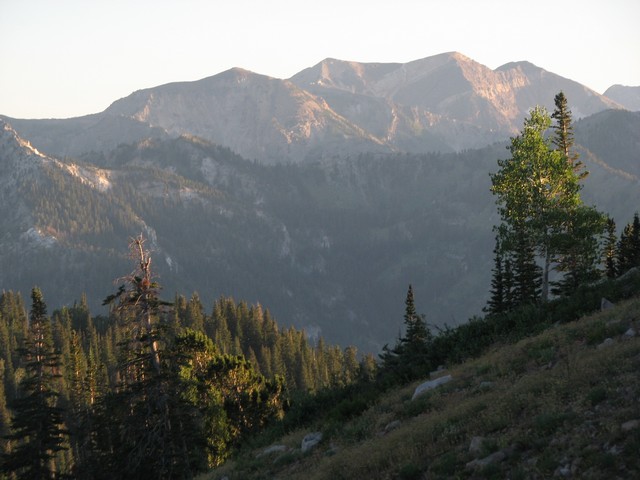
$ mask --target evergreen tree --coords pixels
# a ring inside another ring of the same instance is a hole
[[[616,225],[614,219],[609,217],[606,224],[606,234],[604,252],[603,251],[604,256],[605,276],[610,279],[617,277],[617,267],[616,262],[617,252],[617,248]]]
[[[572,168],[580,180],[584,178],[589,174],[584,169],[584,165],[578,159],[578,155],[571,150],[574,145],[574,138],[571,112],[568,107],[568,102],[566,97],[561,90],[554,98],[555,109],[550,117],[556,121],[552,127],[554,134],[552,138],[552,142],[563,155],[568,165]]]
[[[556,248],[558,252],[558,263],[556,270],[565,274],[555,285],[553,293],[557,295],[570,295],[579,285],[596,280],[600,275],[597,269],[600,260],[599,245],[599,237],[603,232],[606,226],[606,217],[592,207],[586,207],[579,202],[575,207],[564,215],[556,244]],[[552,142],[563,156],[568,167],[572,169],[576,180],[583,180],[588,174],[579,158],[578,154],[572,150],[574,143],[573,128],[571,116],[564,93],[560,92],[554,97],[555,109],[551,117],[556,121],[552,128],[554,132]]]
[[[176,386],[171,356],[162,356],[169,341],[160,322],[160,317],[171,304],[159,298],[160,285],[153,280],[150,254],[144,247],[144,238],[140,236],[131,240],[130,249],[135,268],[115,295],[108,296],[104,303],[119,302],[115,312],[125,321],[128,328],[127,338],[121,343],[120,384],[117,391],[109,394],[101,401],[99,424],[100,449],[103,454],[103,470],[113,478],[149,477],[154,478],[191,478],[200,466],[187,449],[193,426],[184,420],[192,408],[175,394]]]
[[[127,359],[127,376],[135,382],[146,368],[151,367],[157,375],[161,373],[160,356],[160,341],[161,329],[158,321],[160,316],[172,303],[161,300],[159,296],[160,286],[153,277],[150,252],[145,249],[145,240],[141,234],[130,242],[130,257],[134,263],[135,269],[129,276],[125,277],[125,283],[121,285],[116,293],[107,297],[104,302],[105,306],[119,302],[115,311],[124,322],[129,332],[129,347],[123,352],[135,356]]]
[[[383,370],[391,372],[402,380],[411,380],[429,372],[431,367],[429,353],[429,347],[433,338],[422,315],[418,315],[415,308],[413,290],[410,284],[405,301],[405,310],[404,319],[405,335],[400,338],[394,348],[390,349],[385,345],[381,358],[383,362]]]
[[[640,266],[640,218],[637,212],[634,215],[633,222],[626,225],[621,234],[617,250],[617,271],[618,275],[622,275],[632,268]]]
[[[499,237],[496,237],[496,244],[494,248],[494,266],[492,272],[492,276],[490,298],[484,311],[490,314],[496,314],[501,313],[507,310],[506,302],[505,279],[504,254],[501,250]]]
[[[406,332],[403,342],[406,346],[407,350],[417,355],[422,355],[426,346],[432,337],[430,332],[423,317],[417,314],[415,307],[413,291],[411,284],[409,286],[405,303],[405,308],[404,323]]]
[[[606,226],[606,217],[599,213],[594,208],[579,206],[575,210],[572,216],[567,219],[564,234],[558,237],[558,247],[559,255],[556,270],[565,274],[560,280],[554,283],[553,293],[556,295],[565,296],[572,294],[580,285],[590,283],[599,279],[601,274],[598,268],[601,262],[602,255],[599,248],[601,235]]]
[[[194,292],[191,297],[186,307],[186,317],[181,324],[185,327],[190,328],[196,331],[204,331],[205,319],[204,309],[199,297],[198,293]]]
[[[513,306],[535,304],[540,298],[541,286],[543,282],[541,273],[541,269],[536,262],[534,245],[524,231],[518,230],[515,234],[511,266],[512,293],[511,295]]]
[[[6,437],[12,444],[11,451],[3,457],[2,471],[7,474],[16,473],[20,478],[41,479],[51,479],[60,477],[55,460],[59,452],[66,450],[65,439],[67,432],[63,425],[64,412],[58,405],[59,394],[56,387],[59,377],[60,361],[58,353],[54,352],[50,321],[47,315],[45,303],[40,288],[34,287],[31,294],[32,302],[29,330],[20,352],[24,362],[25,376],[20,383],[21,395],[12,403],[13,417],[11,424],[11,433]]]

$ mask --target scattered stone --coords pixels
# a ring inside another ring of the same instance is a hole
[[[630,431],[635,429],[639,427],[640,425],[640,420],[636,419],[632,420],[630,420],[626,422],[624,422],[621,426],[621,430],[627,432],[625,431]]]
[[[610,309],[614,307],[615,306],[613,302],[610,301],[604,297],[602,297],[601,300],[601,309],[602,311]]]
[[[490,455],[482,459],[476,459],[467,463],[466,466],[467,469],[472,469],[483,468],[489,465],[495,464],[500,462],[507,458],[507,454],[501,450]]]
[[[402,422],[399,420],[394,420],[386,425],[384,429],[384,434],[396,429],[400,426]]]
[[[445,375],[445,376],[432,380],[425,382],[418,386],[416,388],[413,395],[412,400],[414,400],[420,396],[428,391],[433,389],[439,386],[447,383],[452,380],[452,375]]]
[[[446,371],[444,365],[439,365],[435,371],[430,372],[430,378],[432,378]]]
[[[622,449],[621,447],[617,445],[613,445],[610,449],[609,447],[608,453],[614,456],[618,456],[622,451]]]
[[[486,440],[484,437],[478,436],[474,436],[471,440],[469,447],[469,453],[470,453],[475,456],[479,455],[482,451],[483,447],[483,445]]]
[[[623,335],[624,337],[629,338],[635,337],[637,334],[636,330],[632,327],[630,327]]]
[[[614,344],[616,342],[611,338],[606,338],[602,343],[597,346],[597,349],[601,349],[606,348]]]
[[[301,445],[301,451],[304,453],[312,449],[320,443],[323,437],[322,432],[313,432],[306,435],[303,439]]]
[[[260,457],[269,455],[275,453],[282,453],[287,451],[287,447],[284,445],[272,445],[256,455],[256,458],[260,458]]]
[[[554,477],[570,477],[571,475],[571,468],[569,465],[565,465],[557,468],[554,472]]]

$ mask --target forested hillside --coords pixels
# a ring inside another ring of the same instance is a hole
[[[410,282],[431,323],[455,325],[477,313],[485,304],[492,265],[493,227],[498,219],[490,189],[489,173],[497,171],[497,159],[507,158],[508,152],[503,144],[454,154],[372,155],[329,159],[309,165],[262,166],[242,159],[228,150],[190,136],[121,146],[105,154],[86,154],[81,160],[46,161],[36,155],[33,170],[13,169],[16,179],[2,181],[2,285],[27,296],[36,283],[55,308],[73,304],[83,291],[93,312],[105,314],[100,304],[105,288],[127,265],[121,247],[125,239],[144,231],[157,258],[156,267],[167,293],[189,296],[196,291],[204,298],[230,296],[268,305],[281,324],[320,334],[332,343],[353,344],[372,352],[396,338],[402,324],[396,313]],[[621,227],[630,220],[640,204],[633,165],[639,129],[620,129],[615,144],[601,142],[593,132],[610,132],[611,126],[636,122],[639,114],[613,110],[575,123],[576,148],[589,173],[582,194],[585,203],[611,215]]]
[[[0,296],[0,410],[3,458],[0,462],[0,479],[13,472],[45,479],[51,470],[81,478],[183,477],[223,461],[245,436],[282,417],[295,395],[348,385],[358,380],[373,379],[377,365],[372,355],[361,356],[354,347],[327,346],[322,340],[312,344],[302,330],[282,329],[263,307],[222,297],[214,301],[212,311],[206,311],[198,295],[176,297],[170,302],[160,298],[160,287],[152,274],[150,257],[143,236],[132,240],[135,272],[125,275],[115,294],[104,295],[111,306],[110,315],[93,317],[84,297],[77,303],[48,314],[46,301],[37,286],[32,289],[30,307],[19,293],[5,292]]]

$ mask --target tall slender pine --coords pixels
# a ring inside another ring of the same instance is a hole
[[[20,383],[20,396],[12,403],[13,415],[10,434],[6,437],[12,444],[11,451],[3,457],[2,472],[9,474],[17,474],[19,478],[42,479],[52,479],[58,476],[56,461],[57,453],[67,449],[65,439],[67,432],[63,425],[64,411],[58,405],[59,394],[57,387],[60,365],[59,355],[54,351],[50,321],[47,315],[46,306],[40,288],[34,287],[31,294],[32,304],[29,329],[23,345],[19,350],[24,362],[25,376]]]

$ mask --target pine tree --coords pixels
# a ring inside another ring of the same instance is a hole
[[[135,358],[129,358],[127,364],[127,374],[134,382],[146,368],[151,367],[157,375],[161,373],[160,356],[160,344],[159,315],[164,312],[172,304],[159,298],[160,285],[155,281],[151,266],[151,259],[150,252],[145,249],[145,238],[141,235],[132,239],[130,243],[130,257],[134,263],[135,269],[125,280],[116,293],[108,296],[103,303],[107,306],[118,302],[116,311],[124,321],[129,330],[129,340],[132,344],[124,352],[133,354]]]
[[[611,279],[617,277],[617,268],[616,264],[617,250],[616,225],[613,218],[608,218],[606,225],[606,232],[605,245],[603,255],[604,253],[605,276]]]
[[[204,309],[197,292],[194,292],[191,297],[186,307],[186,317],[182,323],[184,327],[190,328],[196,331],[204,331],[205,319]]]
[[[566,97],[561,90],[554,98],[555,109],[550,117],[556,121],[552,127],[554,134],[552,138],[552,142],[563,155],[566,161],[571,167],[580,180],[584,178],[589,174],[584,169],[584,165],[578,159],[578,154],[571,150],[574,144],[574,138],[571,112],[568,108],[568,102]]]
[[[514,306],[527,305],[537,303],[540,298],[540,292],[542,281],[541,269],[536,263],[534,247],[529,237],[522,231],[516,232],[515,244],[511,266],[512,290],[512,299]]]
[[[60,361],[58,353],[54,352],[50,321],[47,315],[45,303],[40,288],[34,287],[31,294],[32,302],[29,331],[20,352],[24,360],[25,376],[20,383],[21,396],[12,403],[13,417],[11,424],[11,432],[6,438],[13,443],[11,451],[3,457],[2,472],[9,474],[16,473],[20,478],[41,479],[52,479],[58,477],[56,458],[59,452],[66,450],[65,439],[67,432],[63,425],[64,412],[58,405],[59,394],[56,387],[59,377]]]
[[[597,267],[600,260],[599,243],[599,237],[606,227],[606,217],[598,212],[595,208],[584,206],[579,202],[569,211],[564,214],[555,244],[555,248],[558,253],[558,263],[556,270],[565,274],[555,285],[553,293],[557,295],[568,295],[574,292],[579,285],[596,280],[600,276]],[[583,180],[588,174],[577,153],[573,151],[574,141],[571,113],[567,105],[567,100],[563,92],[559,92],[554,99],[555,109],[551,117],[556,121],[552,127],[554,134],[552,138],[552,142],[563,156],[568,166],[573,170],[573,174],[578,181]]]
[[[406,332],[403,342],[406,346],[407,350],[418,355],[422,354],[426,346],[431,339],[431,335],[422,316],[418,315],[415,308],[413,290],[410,284],[405,302],[405,308],[404,323]]]
[[[496,314],[505,312],[507,310],[506,303],[505,278],[504,255],[501,249],[499,237],[496,237],[496,244],[494,248],[494,265],[492,275],[490,298],[484,310],[490,314]]]
[[[633,222],[626,225],[621,234],[617,250],[617,272],[619,276],[631,269],[640,265],[640,218],[637,212],[634,215]]]
[[[590,207],[579,206],[567,220],[563,234],[558,236],[558,262],[555,270],[564,274],[562,278],[554,283],[553,294],[561,296],[571,295],[581,285],[593,282],[599,279],[601,275],[598,269],[601,262],[600,237],[606,226],[606,217]]]
[[[153,280],[150,254],[144,247],[144,238],[140,236],[130,241],[130,251],[135,268],[115,294],[106,298],[105,303],[119,302],[114,312],[122,318],[128,327],[127,337],[121,343],[120,384],[117,391],[109,394],[101,400],[99,407],[99,430],[97,434],[101,441],[100,451],[110,453],[102,457],[106,461],[102,468],[115,478],[172,478],[178,476],[191,477],[200,465],[189,452],[188,446],[192,428],[186,420],[192,408],[175,393],[177,388],[173,368],[172,356],[164,353],[169,342],[159,318],[171,304],[160,299],[159,295],[160,285]]]
[[[400,337],[395,347],[391,349],[385,346],[381,355],[383,363],[383,370],[389,371],[402,380],[411,380],[429,372],[431,367],[429,353],[429,347],[433,339],[432,335],[427,326],[423,316],[418,315],[415,308],[413,290],[411,284],[409,286],[405,302],[405,312],[404,317],[405,335]]]

